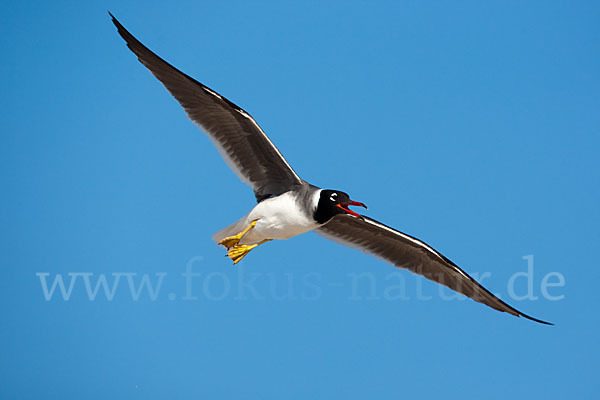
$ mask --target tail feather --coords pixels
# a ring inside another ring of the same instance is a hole
[[[237,234],[247,227],[247,215],[236,222],[229,226],[224,228],[213,234],[212,238],[217,244],[223,239],[227,237],[232,236]]]

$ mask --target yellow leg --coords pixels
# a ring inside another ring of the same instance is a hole
[[[272,240],[273,239],[265,239],[260,242],[255,244],[249,245],[235,245],[227,252],[227,256],[236,264],[242,259],[252,250],[262,244]]]
[[[258,220],[256,220],[251,222],[249,226],[239,233],[235,235],[227,237],[221,240],[218,244],[221,245],[225,246],[228,250],[237,245],[244,235],[253,228],[256,224]]]

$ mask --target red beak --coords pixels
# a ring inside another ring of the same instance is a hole
[[[352,201],[348,203],[342,203],[335,205],[338,207],[348,214],[360,219],[363,219],[361,215],[349,209],[348,206],[358,206],[363,207],[366,209],[368,209],[366,205],[360,202]]]

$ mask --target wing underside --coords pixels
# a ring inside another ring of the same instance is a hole
[[[338,215],[316,231],[320,234],[332,240],[348,246],[353,247],[390,263],[397,267],[406,269],[447,287],[474,300],[497,310],[545,324],[549,323],[529,316],[515,309],[495,296],[451,261],[423,242],[413,237],[398,231],[370,218],[364,216],[360,219],[347,215]]]
[[[227,99],[174,67],[155,54],[140,42],[129,32],[109,13],[122,38],[126,41],[128,47],[183,107],[189,118],[204,130],[216,146],[227,163],[241,179],[252,187],[258,201],[283,193],[302,183],[302,181],[251,116],[242,109]]]

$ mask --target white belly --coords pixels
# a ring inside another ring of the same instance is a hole
[[[249,244],[258,242],[264,239],[287,239],[297,235],[311,230],[319,226],[310,215],[303,211],[293,195],[289,193],[285,193],[279,196],[265,200],[256,205],[252,211],[245,218],[245,226],[249,225],[253,221],[257,221],[256,225],[241,239],[240,244]],[[313,209],[308,212],[312,213]]]

